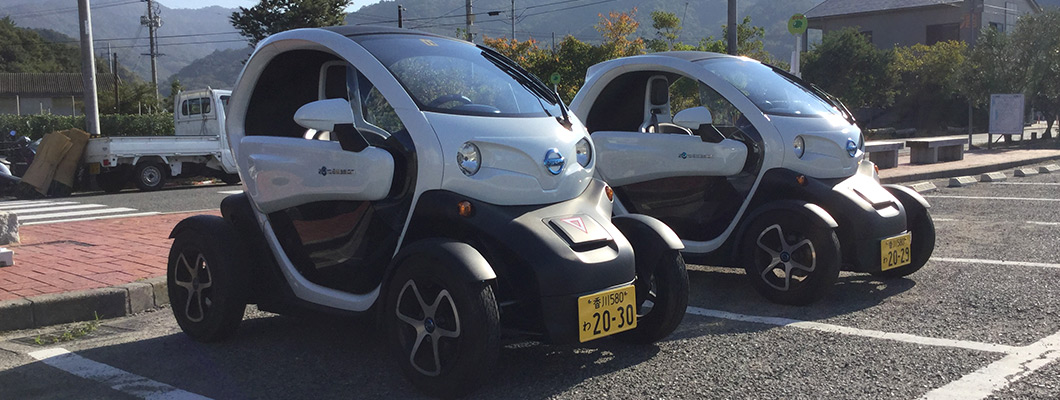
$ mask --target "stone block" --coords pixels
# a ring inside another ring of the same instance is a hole
[[[1017,177],[1025,177],[1039,174],[1037,170],[1033,168],[1019,168],[1015,170],[1014,170],[1013,174]]]
[[[1060,167],[1056,164],[1051,164],[1049,165],[1041,166],[1038,168],[1038,172],[1041,173],[1051,173],[1060,172]]]
[[[127,310],[129,314],[139,313],[151,309],[155,308],[155,302],[154,289],[151,284],[143,282],[132,282],[118,287],[128,290],[128,306]]]
[[[18,227],[18,219],[16,214],[4,211],[0,211],[0,245],[4,245],[18,243],[20,242]]]
[[[980,182],[1002,182],[1007,180],[1007,176],[1002,172],[991,172],[993,173],[988,173],[980,175]]]
[[[127,315],[127,291],[120,288],[101,288],[75,292],[62,293],[38,296],[31,298],[34,318],[37,326],[46,326],[73,322],[94,320],[97,315],[101,318],[113,318]]]
[[[978,183],[978,182],[974,177],[968,176],[963,176],[959,177],[951,178],[949,181],[948,187],[963,187],[971,185]]]
[[[25,299],[16,299],[14,300],[0,301],[0,332],[12,330],[26,329],[34,327],[34,323],[32,307],[32,303]]]
[[[938,188],[931,182],[919,182],[909,186],[914,190],[919,193],[933,192]]]

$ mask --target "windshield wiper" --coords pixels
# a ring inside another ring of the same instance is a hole
[[[537,95],[539,104],[543,98],[557,105],[560,109],[562,117],[556,117],[559,121],[561,125],[570,130],[572,126],[567,107],[562,101],[557,91],[552,90],[543,83],[528,72],[503,55],[489,48],[480,45],[479,47],[482,51],[483,56],[489,61],[513,78],[521,85]],[[543,104],[541,103],[543,109],[548,115],[553,116]]]

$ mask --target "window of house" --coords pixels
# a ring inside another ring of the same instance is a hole
[[[1000,23],[996,22],[990,22],[989,25],[990,28],[998,32],[1004,33],[1005,31],[1005,24]]]
[[[931,45],[939,42],[950,41],[959,41],[960,37],[959,33],[960,25],[959,23],[954,23],[950,24],[945,24],[931,25],[927,26],[926,40],[924,44]]]

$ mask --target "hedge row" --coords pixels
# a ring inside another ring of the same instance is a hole
[[[100,130],[102,136],[169,136],[174,135],[174,128],[173,115],[169,113],[155,113],[157,114],[125,115],[117,115],[113,114],[100,116]],[[0,133],[5,134],[15,130],[20,135],[24,135],[34,140],[40,138],[46,133],[73,128],[85,130],[85,116],[65,116],[45,114],[33,115],[19,115],[1,114],[0,119]]]

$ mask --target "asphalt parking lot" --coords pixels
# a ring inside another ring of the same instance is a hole
[[[933,181],[940,189],[927,195],[938,234],[934,258],[920,271],[904,279],[880,280],[868,274],[843,274],[830,296],[809,307],[772,305],[753,292],[742,271],[690,265],[691,305],[683,323],[669,339],[652,346],[635,346],[608,339],[572,346],[546,346],[533,343],[511,343],[502,351],[500,367],[475,398],[749,398],[782,399],[802,398],[859,399],[867,398],[1060,399],[1060,202],[1060,173],[1017,178],[1011,177],[1005,183],[983,183],[961,188],[946,188],[946,180]],[[341,398],[420,397],[391,363],[375,330],[358,321],[310,321],[251,312],[234,341],[211,345],[195,343],[180,333],[168,310],[105,321],[98,334],[59,345],[76,356],[52,358],[50,363],[38,362],[52,346],[38,346],[26,339],[57,328],[9,333],[0,338],[0,398],[134,398],[157,392],[176,398]]]

